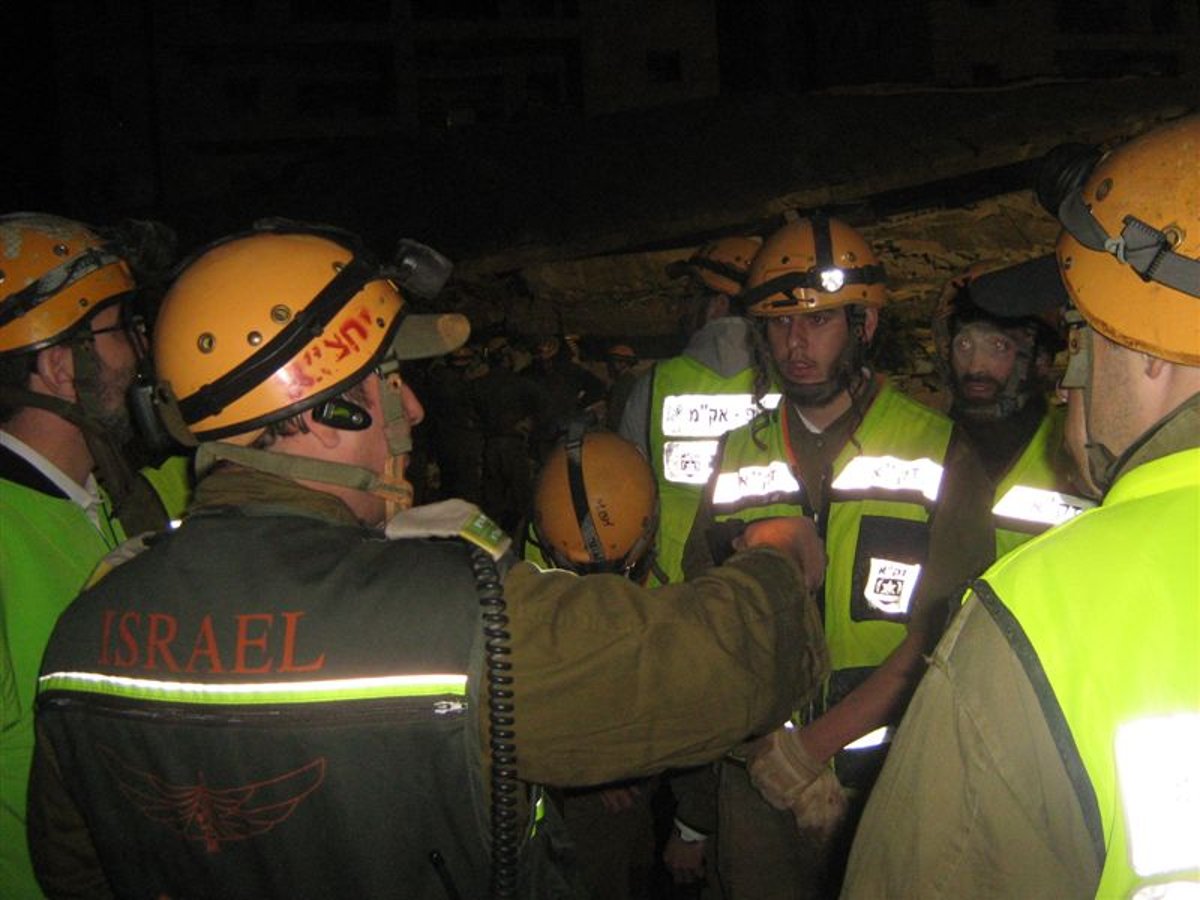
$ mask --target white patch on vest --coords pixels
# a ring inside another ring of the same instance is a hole
[[[752,420],[759,411],[750,393],[735,394],[689,394],[669,395],[664,398],[662,410],[662,432],[665,437],[704,438],[718,438],[727,432]],[[779,404],[780,394],[769,394],[762,399],[762,406],[770,410]]]
[[[906,614],[921,571],[921,565],[873,557],[872,556],[863,594],[870,606],[890,615],[899,615]]]
[[[1131,865],[1136,873],[1143,877],[1200,868],[1200,840],[1197,836],[1200,784],[1197,763],[1200,758],[1200,713],[1183,713],[1175,715],[1145,718],[1124,723],[1117,728],[1115,751],[1118,782],[1125,814]]]
[[[719,444],[719,440],[665,441],[663,447],[662,468],[665,480],[674,483],[700,485],[706,484],[711,476],[713,463]]]
[[[893,491],[918,491],[931,501],[936,501],[944,468],[929,458],[906,460],[891,456],[875,457],[857,456],[848,463],[832,484],[832,489],[850,491],[866,491],[878,489]]]
[[[746,498],[768,496],[775,494],[799,492],[800,488],[787,463],[782,461],[774,461],[764,466],[746,466],[734,472],[724,472],[719,474],[714,488],[713,504],[726,504],[735,503]]]
[[[1096,504],[1088,500],[1054,491],[1019,485],[1009,489],[992,510],[993,514],[1004,518],[1053,526],[1061,524]]]

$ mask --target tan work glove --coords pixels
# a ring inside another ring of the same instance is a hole
[[[749,755],[748,770],[751,780],[767,802],[778,810],[791,810],[802,837],[822,845],[832,837],[845,817],[848,805],[845,792],[831,766],[813,758],[802,744],[797,729],[781,728],[753,744]]]

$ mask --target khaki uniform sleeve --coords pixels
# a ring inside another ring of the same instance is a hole
[[[757,549],[738,554],[725,565],[693,581],[649,590],[616,575],[577,576],[563,571],[542,572],[523,562],[510,571],[505,583],[512,637],[516,744],[521,778],[555,786],[585,786],[708,762],[749,737],[764,734],[781,724],[801,697],[817,684],[828,666],[819,618],[796,565],[773,550]]]
[[[924,900],[971,898],[1093,898],[1101,874],[1076,796],[1024,669],[987,611],[971,599],[946,633],[908,710],[858,828],[842,894],[843,900],[920,897]]]

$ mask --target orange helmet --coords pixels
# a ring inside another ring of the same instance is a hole
[[[126,263],[88,227],[76,221],[41,213],[16,213],[0,217],[0,354],[13,354],[37,350],[64,340],[98,311],[129,296],[135,289],[134,280]]]
[[[1073,189],[1069,185],[1056,209],[1064,228],[1057,245],[1057,258],[1068,293],[1089,324],[1114,342],[1186,365],[1200,366],[1200,115],[1192,115],[1149,131],[1103,155]]]
[[[197,440],[229,439],[234,443],[250,443],[266,425],[315,406],[360,381],[385,356],[411,360],[446,353],[462,345],[469,333],[469,323],[460,315],[413,315],[394,279],[406,274],[406,259],[391,268],[382,268],[344,233],[315,227],[271,230],[235,235],[209,246],[184,268],[163,299],[153,334],[153,352],[159,380],[169,385],[185,424]]]
[[[667,274],[672,277],[690,276],[698,279],[712,292],[733,296],[741,290],[752,262],[763,243],[762,238],[755,236],[727,236],[710,241],[699,248],[687,260],[679,260],[667,266]]]
[[[635,350],[629,346],[624,344],[616,344],[607,348],[605,355],[608,359],[626,361],[632,364],[637,363],[639,358]]]
[[[538,477],[534,495],[533,526],[542,550],[553,564],[579,572],[629,572],[645,557],[651,546],[657,523],[657,489],[651,468],[636,446],[615,434],[597,431],[584,434],[577,426],[570,429],[567,438],[549,454]]]
[[[870,246],[853,228],[838,219],[816,216],[783,225],[768,238],[752,264],[738,301],[747,316],[774,317],[804,313],[856,304],[880,308],[886,300],[885,271]]]

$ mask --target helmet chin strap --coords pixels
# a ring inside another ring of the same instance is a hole
[[[413,493],[411,483],[396,474],[398,467],[389,467],[390,471],[378,474],[364,467],[218,442],[204,442],[196,450],[196,471],[201,474],[219,462],[225,461],[258,471],[293,480],[304,480],[362,491],[385,499],[388,503],[388,516],[393,515],[393,506],[396,511],[412,507]]]
[[[386,365],[380,373],[381,384],[380,399],[389,454],[384,472],[378,473],[364,467],[219,442],[204,442],[197,448],[196,467],[198,473],[202,473],[219,461],[228,461],[252,469],[294,480],[303,480],[357,490],[385,499],[385,521],[391,519],[396,513],[413,507],[414,495],[412,484],[404,477],[402,460],[412,449],[412,424],[405,406],[402,380],[396,367]]]

